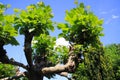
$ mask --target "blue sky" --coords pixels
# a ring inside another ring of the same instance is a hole
[[[90,5],[91,6],[91,10],[100,18],[104,19],[104,25],[103,23],[104,32],[105,36],[101,38],[101,40],[103,43],[105,45],[113,43],[120,43],[120,36],[119,38],[120,32],[120,0],[79,0],[77,1],[82,2],[86,5]],[[53,21],[60,22],[64,22],[65,12],[65,10],[69,10],[75,7],[74,2],[74,0],[42,0],[46,5],[50,5],[53,11],[54,16]],[[18,39],[21,45],[16,47],[17,46],[10,46],[12,45],[5,46],[5,47],[7,51],[9,56],[12,57],[14,56],[15,60],[26,63],[26,61],[24,57],[23,48],[23,42],[24,44],[23,39],[24,37],[23,36],[19,36],[18,38],[17,36],[17,41]],[[26,9],[24,8],[30,4],[34,4],[38,2],[39,1],[41,0],[0,0],[3,4],[11,4],[11,8],[9,10],[8,9],[6,13],[9,14],[13,13],[13,8],[17,8]],[[50,79],[53,80],[67,80],[67,79],[60,77],[57,76],[55,79]],[[50,34],[53,36],[57,36],[57,34],[61,31],[57,30],[54,32]],[[45,80],[47,80],[46,78]]]

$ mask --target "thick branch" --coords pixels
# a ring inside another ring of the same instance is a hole
[[[55,73],[68,72],[74,72],[74,71],[76,67],[75,59],[76,57],[72,55],[70,55],[68,61],[65,65],[57,65],[53,67],[46,67],[42,69],[42,73],[44,74]]]
[[[14,61],[14,59],[9,59],[6,53],[6,51],[3,47],[3,46],[4,45],[0,46],[0,62],[2,62],[4,64],[10,64],[22,67],[22,68],[27,69],[27,68],[24,64]]]
[[[33,66],[32,59],[32,52],[31,43],[33,36],[31,33],[30,34],[28,30],[25,31],[25,35],[24,48],[25,56],[27,60],[29,67]]]
[[[9,58],[8,57],[6,54],[6,50],[2,47],[5,45],[1,43],[3,43],[2,41],[0,44],[0,62],[4,63],[8,63],[9,62]]]
[[[13,61],[15,60],[10,60],[9,63],[10,64],[18,66],[23,68],[27,70],[29,68],[23,64],[19,62]]]
[[[23,64],[22,63],[11,60],[8,59],[7,62],[1,61],[0,62],[2,62],[4,64],[9,64],[21,67],[27,70],[29,68]],[[8,58],[7,55],[6,57]],[[3,58],[4,58],[4,57],[3,56]]]

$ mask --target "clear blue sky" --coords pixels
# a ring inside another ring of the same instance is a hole
[[[90,5],[91,6],[91,10],[100,18],[103,18],[104,20],[104,25],[103,23],[104,31],[105,36],[101,38],[101,40],[103,43],[105,45],[113,43],[120,43],[120,36],[119,38],[120,32],[120,0],[79,0],[77,1],[82,2],[86,5]],[[54,15],[53,21],[60,22],[64,22],[65,10],[69,10],[73,8],[74,6],[75,8],[74,1],[75,0],[42,0],[46,5],[50,5],[52,7]],[[16,47],[14,46],[5,46],[5,47],[7,51],[9,56],[12,57],[14,56],[15,60],[20,61],[26,63],[26,61],[24,57],[23,48],[23,42],[24,44],[23,39],[24,37],[22,36],[20,36],[16,38],[20,41],[20,43],[21,45]],[[39,1],[41,0],[0,0],[3,4],[11,4],[11,8],[9,10],[8,9],[6,13],[9,14],[13,13],[13,8],[17,8],[26,9],[24,8],[30,4],[33,4],[38,2]],[[60,77],[57,76],[55,79],[50,79],[53,80],[67,80],[67,79]],[[53,36],[57,36],[57,34],[61,31],[56,30],[56,31],[50,34]],[[45,80],[47,80],[46,78]]]

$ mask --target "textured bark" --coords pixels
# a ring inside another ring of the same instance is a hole
[[[31,67],[33,66],[32,59],[32,52],[31,43],[33,36],[34,35],[30,34],[28,30],[25,31],[25,35],[24,48],[25,56],[27,60],[27,62],[30,68]]]
[[[57,65],[53,67],[46,67],[42,69],[42,73],[44,74],[55,73],[68,72],[74,72],[77,65],[76,64],[75,60],[76,56],[70,55],[70,56],[67,63],[64,65]]]

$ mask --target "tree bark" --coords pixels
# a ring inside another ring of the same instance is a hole
[[[27,66],[26,66],[23,64],[14,60],[15,59],[9,59],[9,58],[6,53],[6,50],[2,47],[5,45],[1,43],[0,46],[0,62],[2,62],[4,64],[9,64],[22,67],[23,68],[27,70],[28,69]]]
[[[57,73],[66,72],[70,72],[70,73],[74,72],[77,65],[77,63],[75,61],[76,56],[70,55],[68,61],[65,65],[57,65],[53,67],[46,67],[42,69],[42,73],[44,74]]]
[[[9,59],[7,55],[6,54],[6,50],[2,47],[4,46],[4,42],[2,40],[0,43],[0,62],[5,63],[9,63]]]
[[[28,67],[32,67],[33,66],[32,59],[32,52],[31,43],[33,36],[31,33],[30,34],[28,30],[25,30],[25,35],[24,48],[25,56],[27,60],[28,65],[30,66]]]

